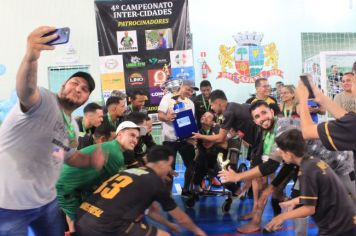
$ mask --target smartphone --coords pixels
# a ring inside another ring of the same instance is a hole
[[[53,40],[46,43],[48,45],[55,45],[64,44],[68,42],[69,40],[70,32],[70,28],[66,27],[62,28],[59,28],[53,31],[42,36],[43,37],[49,36],[55,34],[59,35],[58,36],[57,38]]]
[[[301,75],[300,78],[304,84],[307,88],[309,93],[309,98],[315,98],[315,96],[313,92],[310,84],[309,79],[307,75]]]

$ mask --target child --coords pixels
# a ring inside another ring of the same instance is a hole
[[[319,229],[319,235],[356,235],[356,209],[351,199],[347,193],[339,178],[325,162],[313,157],[303,157],[305,153],[306,147],[301,131],[293,129],[283,133],[275,139],[276,143],[279,148],[280,155],[286,163],[297,164],[300,168],[298,175],[300,182],[301,196],[280,204],[284,208],[291,208],[302,203],[302,207],[281,214],[275,217],[266,225],[265,230],[272,231],[278,229],[285,220],[290,219],[312,216]]]

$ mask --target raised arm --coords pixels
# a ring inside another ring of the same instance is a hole
[[[319,138],[319,136],[317,130],[317,126],[313,121],[310,114],[307,101],[308,100],[308,96],[309,94],[307,89],[304,85],[303,82],[299,81],[298,88],[297,86],[296,93],[299,101],[300,113],[301,129],[304,139],[315,139]]]
[[[315,101],[321,105],[321,112],[323,112],[327,111],[331,113],[336,119],[340,118],[346,114],[348,112],[345,110],[335,102],[333,101],[327,96],[318,88],[313,84],[311,84],[313,91],[315,95]]]
[[[54,46],[45,45],[45,44],[59,36],[53,35],[45,37],[41,37],[45,34],[51,32],[55,30],[55,28],[46,26],[43,26],[38,28],[31,32],[27,39],[27,46],[26,53],[18,70],[16,78],[16,91],[24,111],[28,110],[35,104],[39,101],[40,97],[39,91],[37,87],[37,73],[38,61],[40,54],[42,50],[53,50]]]

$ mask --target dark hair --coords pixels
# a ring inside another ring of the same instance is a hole
[[[354,73],[352,72],[347,72],[342,75],[344,76],[349,75],[354,76]]]
[[[210,82],[207,80],[203,80],[202,82],[201,80],[200,87],[200,88],[205,87],[212,87]]]
[[[225,94],[222,90],[216,90],[212,91],[212,92],[209,97],[210,101],[213,102],[218,99],[223,99],[221,100],[227,101],[227,98]]]
[[[136,124],[137,125],[142,124],[146,119],[147,121],[147,115],[141,112],[132,112],[126,116],[125,121],[130,121]]]
[[[268,104],[268,103],[263,100],[256,100],[255,102],[251,103],[250,107],[249,108],[250,113],[256,109],[261,106],[263,106],[267,107],[271,109],[271,108]]]
[[[99,109],[102,110],[103,108],[99,105],[98,104],[93,102],[94,103],[89,103],[84,107],[83,112],[85,113],[90,112],[94,112]]]
[[[98,138],[99,137],[103,136],[108,140],[110,138],[111,134],[111,132],[115,132],[116,131],[115,128],[107,123],[103,122],[100,126],[96,127],[96,128],[93,135]]]
[[[170,156],[173,156],[173,152],[167,147],[163,145],[155,145],[149,149],[147,156],[147,163],[152,162],[154,163],[162,160],[167,161],[168,161]]]
[[[67,81],[74,77],[80,77],[86,80],[88,84],[90,92],[91,93],[95,88],[95,82],[93,78],[89,73],[80,71],[73,74],[73,75],[69,77]]]
[[[131,101],[137,98],[135,97],[138,95],[148,96],[147,95],[142,89],[141,89],[136,89],[131,92],[129,97]]]
[[[259,87],[261,83],[261,81],[267,81],[267,79],[265,78],[258,78],[257,80],[256,78],[255,84],[255,88]]]
[[[353,64],[352,71],[355,75],[356,73],[356,60]]]
[[[285,84],[281,81],[278,81],[274,84],[278,85],[276,84],[280,85],[284,85]]]
[[[107,109],[110,105],[115,104],[119,104],[121,100],[123,100],[121,97],[111,96],[107,99],[106,104]]]
[[[278,147],[282,150],[291,152],[298,157],[303,157],[304,154],[306,150],[306,144],[303,138],[302,132],[300,130],[296,129],[293,129],[286,131],[281,134],[277,137],[276,136],[275,141]]]

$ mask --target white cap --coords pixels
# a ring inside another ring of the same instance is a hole
[[[134,122],[130,121],[125,121],[121,123],[120,124],[117,129],[116,131],[116,135],[117,133],[125,129],[135,129],[139,130],[140,134],[140,136],[142,136],[146,135],[147,132],[145,128],[143,127],[141,127],[135,124]]]

